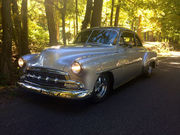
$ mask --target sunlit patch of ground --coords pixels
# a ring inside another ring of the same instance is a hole
[[[166,57],[171,56],[171,52],[173,49],[173,48],[169,43],[163,42],[144,42],[143,45],[147,50],[151,51],[155,51],[158,55],[160,57]]]
[[[163,58],[163,56],[168,57],[180,57],[180,51],[171,51],[163,53],[158,53],[158,56],[162,56]]]
[[[171,57],[180,57],[180,51],[171,51],[170,53]]]
[[[180,69],[180,51],[170,51],[168,54],[167,58],[166,55],[167,54],[162,54],[165,56],[159,57],[159,62],[160,64],[158,65],[159,69],[163,71],[168,72],[172,70],[175,71],[175,70],[179,71]]]
[[[146,42],[142,45],[148,50],[151,51],[155,51],[157,53],[158,57],[158,63],[159,63],[158,65],[159,69],[164,70],[162,71],[169,72],[171,70],[179,70],[180,68],[180,60],[179,62],[180,56],[180,51],[174,51],[173,47],[167,43],[163,42]]]

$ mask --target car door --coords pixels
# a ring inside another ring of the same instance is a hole
[[[135,45],[134,49],[136,52],[138,59],[144,60],[143,59],[143,58],[145,54],[146,50],[143,46],[141,41],[137,34],[135,32],[134,37],[135,35],[135,41],[136,47]],[[141,61],[138,66],[138,70],[137,68],[138,72],[140,72],[141,74],[143,66],[143,62]]]
[[[118,80],[117,83],[121,83],[120,84],[128,81],[138,75],[140,72],[141,71],[142,59],[139,54],[136,47],[135,36],[133,32],[129,31],[124,31],[121,36],[119,40],[118,50],[119,54],[117,58],[118,59],[117,62],[118,63],[122,66],[122,68],[118,68],[119,71],[118,71],[121,76],[119,76],[117,75]]]

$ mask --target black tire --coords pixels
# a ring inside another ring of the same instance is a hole
[[[96,103],[103,101],[107,96],[109,93],[111,88],[111,84],[110,77],[106,74],[101,74],[96,81],[92,95],[92,97],[90,99],[91,102]]]
[[[144,68],[144,76],[147,77],[151,77],[152,75],[153,69],[153,65],[154,64],[150,63],[145,67]]]

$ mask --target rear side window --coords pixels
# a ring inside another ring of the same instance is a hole
[[[142,45],[142,44],[138,36],[136,34],[135,37],[136,46],[141,47]]]
[[[124,32],[121,37],[120,39],[122,43],[122,39],[124,43],[124,45],[128,45],[135,46],[135,43],[134,34],[129,32]]]

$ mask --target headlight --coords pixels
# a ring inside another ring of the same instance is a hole
[[[22,67],[23,67],[25,63],[23,59],[21,58],[19,58],[18,63],[19,66]]]
[[[81,69],[81,65],[77,62],[75,62],[73,63],[71,68],[73,72],[77,74],[80,73]]]

